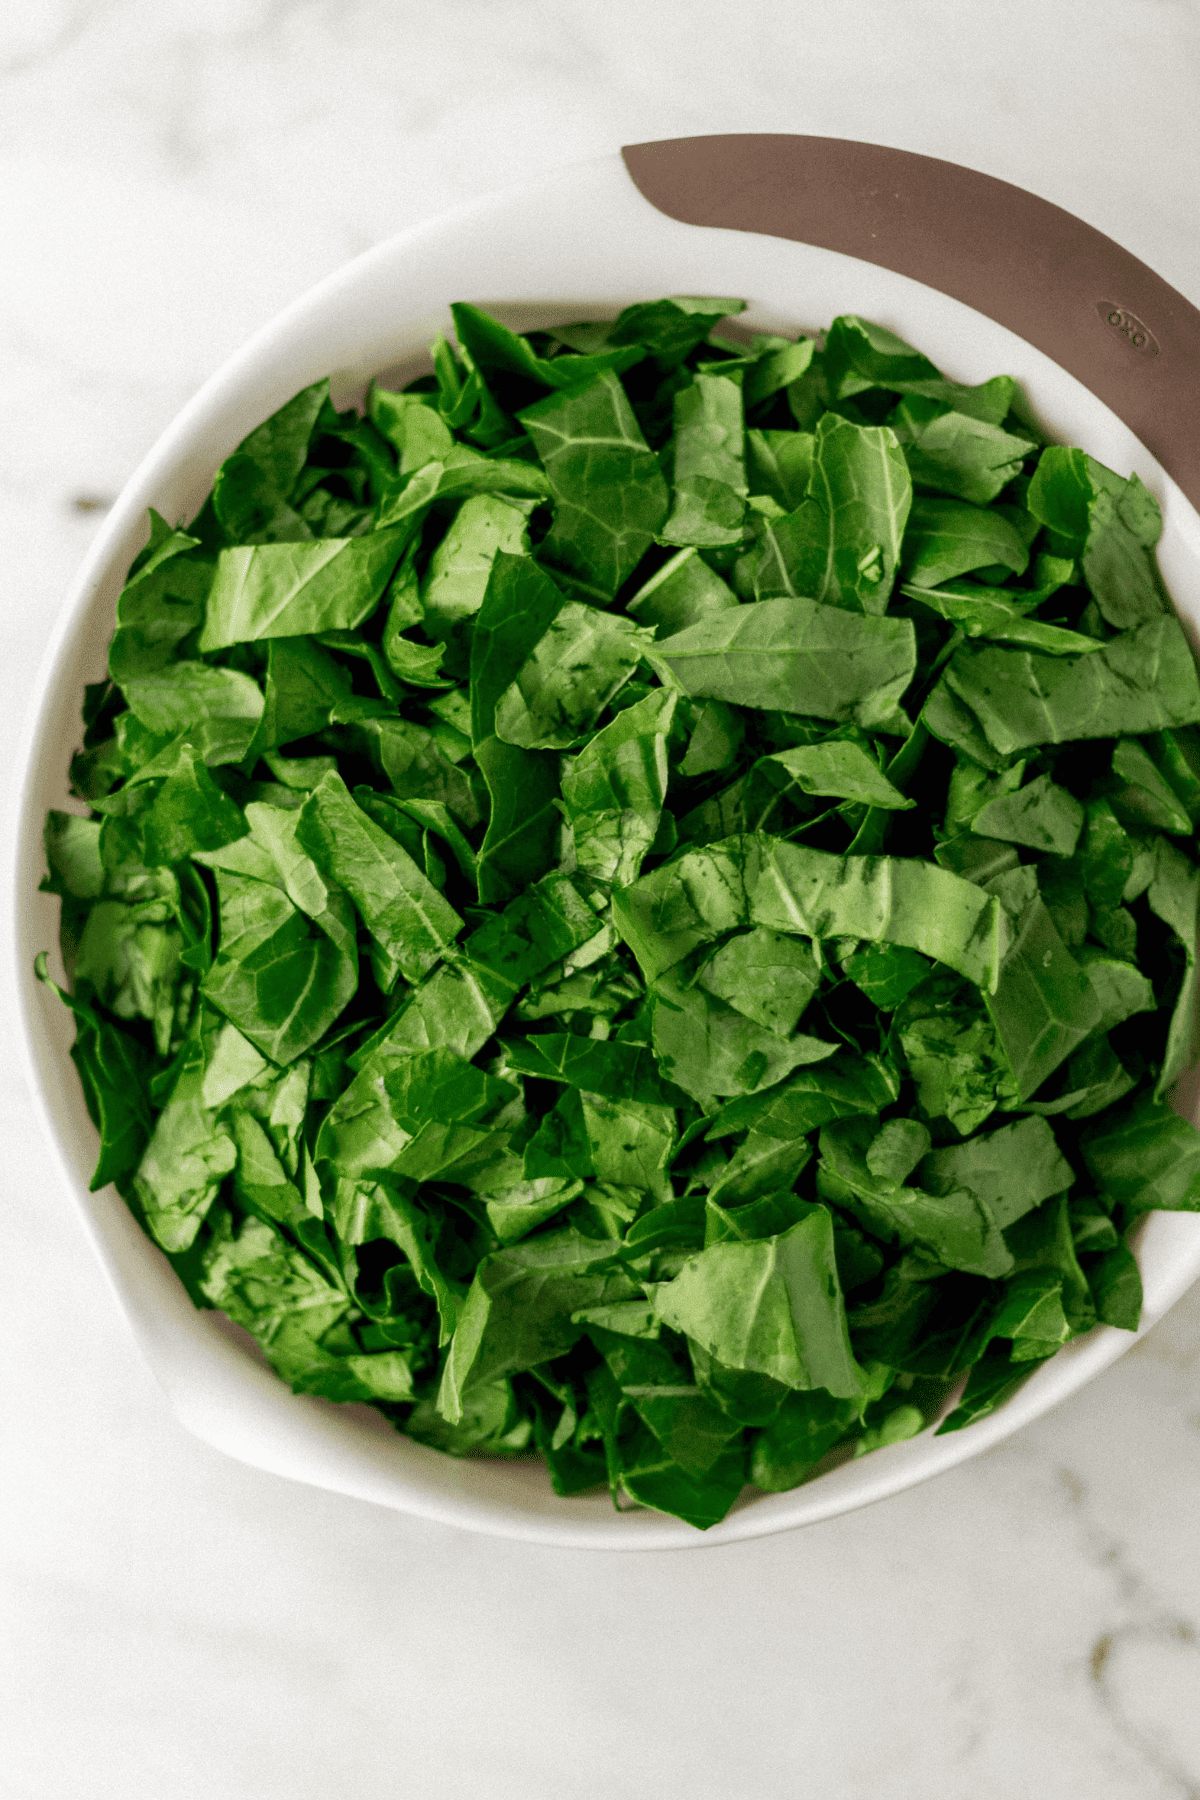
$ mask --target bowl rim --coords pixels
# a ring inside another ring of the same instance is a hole
[[[569,183],[591,178],[601,194],[620,181],[638,206],[654,211],[634,190],[615,152],[476,199],[400,232],[335,270],[265,323],[202,384],[138,463],[83,559],[49,635],[28,704],[9,801],[13,815],[6,841],[10,963],[15,979],[22,1057],[35,1106],[68,1189],[123,1315],[179,1418],[196,1434],[242,1460],[441,1522],[502,1536],[564,1546],[616,1549],[696,1547],[769,1534],[868,1505],[979,1455],[1064,1399],[1130,1348],[1200,1275],[1200,1234],[1174,1229],[1185,1224],[1182,1215],[1152,1215],[1175,1239],[1171,1279],[1161,1281],[1137,1335],[1102,1326],[1063,1350],[995,1414],[962,1432],[938,1438],[928,1431],[910,1442],[923,1448],[917,1465],[896,1446],[856,1463],[852,1490],[834,1474],[783,1495],[743,1500],[722,1524],[704,1533],[650,1511],[613,1514],[601,1523],[558,1510],[554,1517],[491,1500],[444,1493],[383,1491],[365,1469],[340,1473],[332,1464],[301,1473],[282,1456],[236,1441],[182,1398],[164,1371],[166,1335],[179,1321],[155,1324],[138,1315],[137,1299],[120,1267],[110,1234],[124,1229],[106,1214],[103,1196],[91,1194],[51,1104],[51,1083],[64,1072],[61,1057],[48,1069],[41,1046],[44,1020],[34,1014],[49,998],[27,968],[23,927],[33,905],[29,872],[40,865],[42,816],[35,788],[45,749],[46,719],[62,665],[120,557],[120,574],[136,549],[147,506],[198,433],[236,414],[243,381],[294,326],[404,256],[415,255],[512,207],[525,207]],[[158,1248],[143,1237],[116,1190],[108,1190],[121,1214],[187,1299]],[[1171,501],[1195,521],[1195,542],[1200,546],[1200,520],[1175,488]],[[90,1127],[76,1083],[72,1106]],[[269,1384],[288,1400],[296,1398],[271,1374]],[[674,230],[714,235],[711,228],[678,225]],[[342,371],[350,387],[364,371]],[[265,415],[255,406],[246,430]]]

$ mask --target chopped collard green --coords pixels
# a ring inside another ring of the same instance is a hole
[[[1098,1323],[1137,1327],[1142,1289],[1126,1236],[1148,1208],[1200,1209],[1200,1134],[1169,1108],[1168,1089],[1196,1058],[1200,681],[1153,559],[1161,522],[1153,496],[1078,450],[1043,445],[1008,377],[963,387],[881,327],[843,316],[821,341],[723,334],[739,300],[676,298],[629,307],[616,320],[521,335],[463,304],[426,377],[338,412],[323,381],[299,394],[230,455],[190,524],[157,517],[120,597],[107,678],[88,688],[71,781],[81,809],[50,814],[45,840],[77,1030],[73,1056],[102,1145],[94,1185],[114,1182],[195,1299],[243,1325],[294,1390],[376,1406],[401,1432],[451,1455],[542,1455],[559,1495],[607,1484],[614,1498],[711,1527],[746,1488],[794,1488],[831,1459],[985,1418],[1057,1348]]]

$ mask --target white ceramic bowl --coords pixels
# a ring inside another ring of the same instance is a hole
[[[35,953],[57,945],[58,902],[36,891],[44,867],[41,836],[46,809],[78,806],[67,797],[67,763],[78,736],[83,685],[101,676],[123,574],[145,538],[148,506],[176,521],[199,507],[219,463],[254,426],[303,386],[329,372],[342,403],[372,375],[419,359],[458,298],[493,308],[520,329],[581,316],[603,316],[632,301],[672,293],[741,295],[752,303],[745,322],[760,328],[815,329],[848,310],[891,327],[958,379],[976,383],[999,371],[1016,375],[1044,429],[1125,474],[1135,470],[1164,507],[1161,568],[1185,622],[1200,627],[1200,517],[1145,447],[1093,393],[1029,343],[931,286],[846,255],[781,238],[675,222],[644,199],[615,155],[464,208],[395,237],[328,278],[263,330],[204,385],[133,475],[98,535],[57,626],[34,698],[22,762],[19,830],[11,856],[13,943],[31,1083],[67,1182],[121,1308],[177,1416],[191,1432],[236,1458],[289,1477],[467,1529],[558,1545],[615,1549],[686,1547],[754,1537],[829,1517],[885,1497],[980,1453],[1068,1396],[1130,1347],[1132,1335],[1103,1327],[1064,1350],[993,1417],[961,1433],[923,1436],[847,1464],[790,1493],[745,1495],[726,1521],[705,1533],[647,1510],[616,1514],[606,1493],[559,1499],[539,1462],[458,1461],[404,1438],[368,1408],[293,1395],[267,1368],[248,1337],[216,1314],[196,1312],[167,1262],[139,1230],[114,1188],[88,1193],[98,1145],[68,1053],[73,1031],[68,1013],[31,975]],[[1155,1214],[1139,1237],[1147,1329],[1200,1274],[1200,1217]]]

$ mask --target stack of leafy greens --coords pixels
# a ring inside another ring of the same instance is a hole
[[[411,1437],[454,1455],[540,1452],[561,1495],[594,1486],[706,1527],[722,1518],[745,1485],[787,1490],[823,1461],[912,1436],[970,1373],[945,1432],[984,1417],[1062,1345],[1100,1320],[1133,1330],[1142,1294],[1126,1235],[1147,1209],[1200,1206],[1200,1135],[1163,1098],[1195,1054],[1200,682],[1152,557],[1161,517],[1149,492],[1024,424],[1009,377],[963,387],[886,331],[847,315],[816,341],[718,334],[741,301],[681,298],[630,306],[615,320],[519,336],[465,304],[428,377],[339,413],[323,381],[299,394],[230,455],[191,525],[152,524],[120,598],[107,679],[88,689],[72,784],[88,813],[50,815],[46,841],[78,1031],[73,1054],[103,1144],[94,1185],[114,1181],[194,1297],[243,1325],[295,1390],[374,1405]]]

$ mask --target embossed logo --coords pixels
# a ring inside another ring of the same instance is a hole
[[[1102,300],[1097,303],[1096,310],[1102,320],[1136,350],[1143,355],[1156,356],[1160,353],[1160,347],[1153,334],[1142,320],[1125,308],[1111,302]]]

